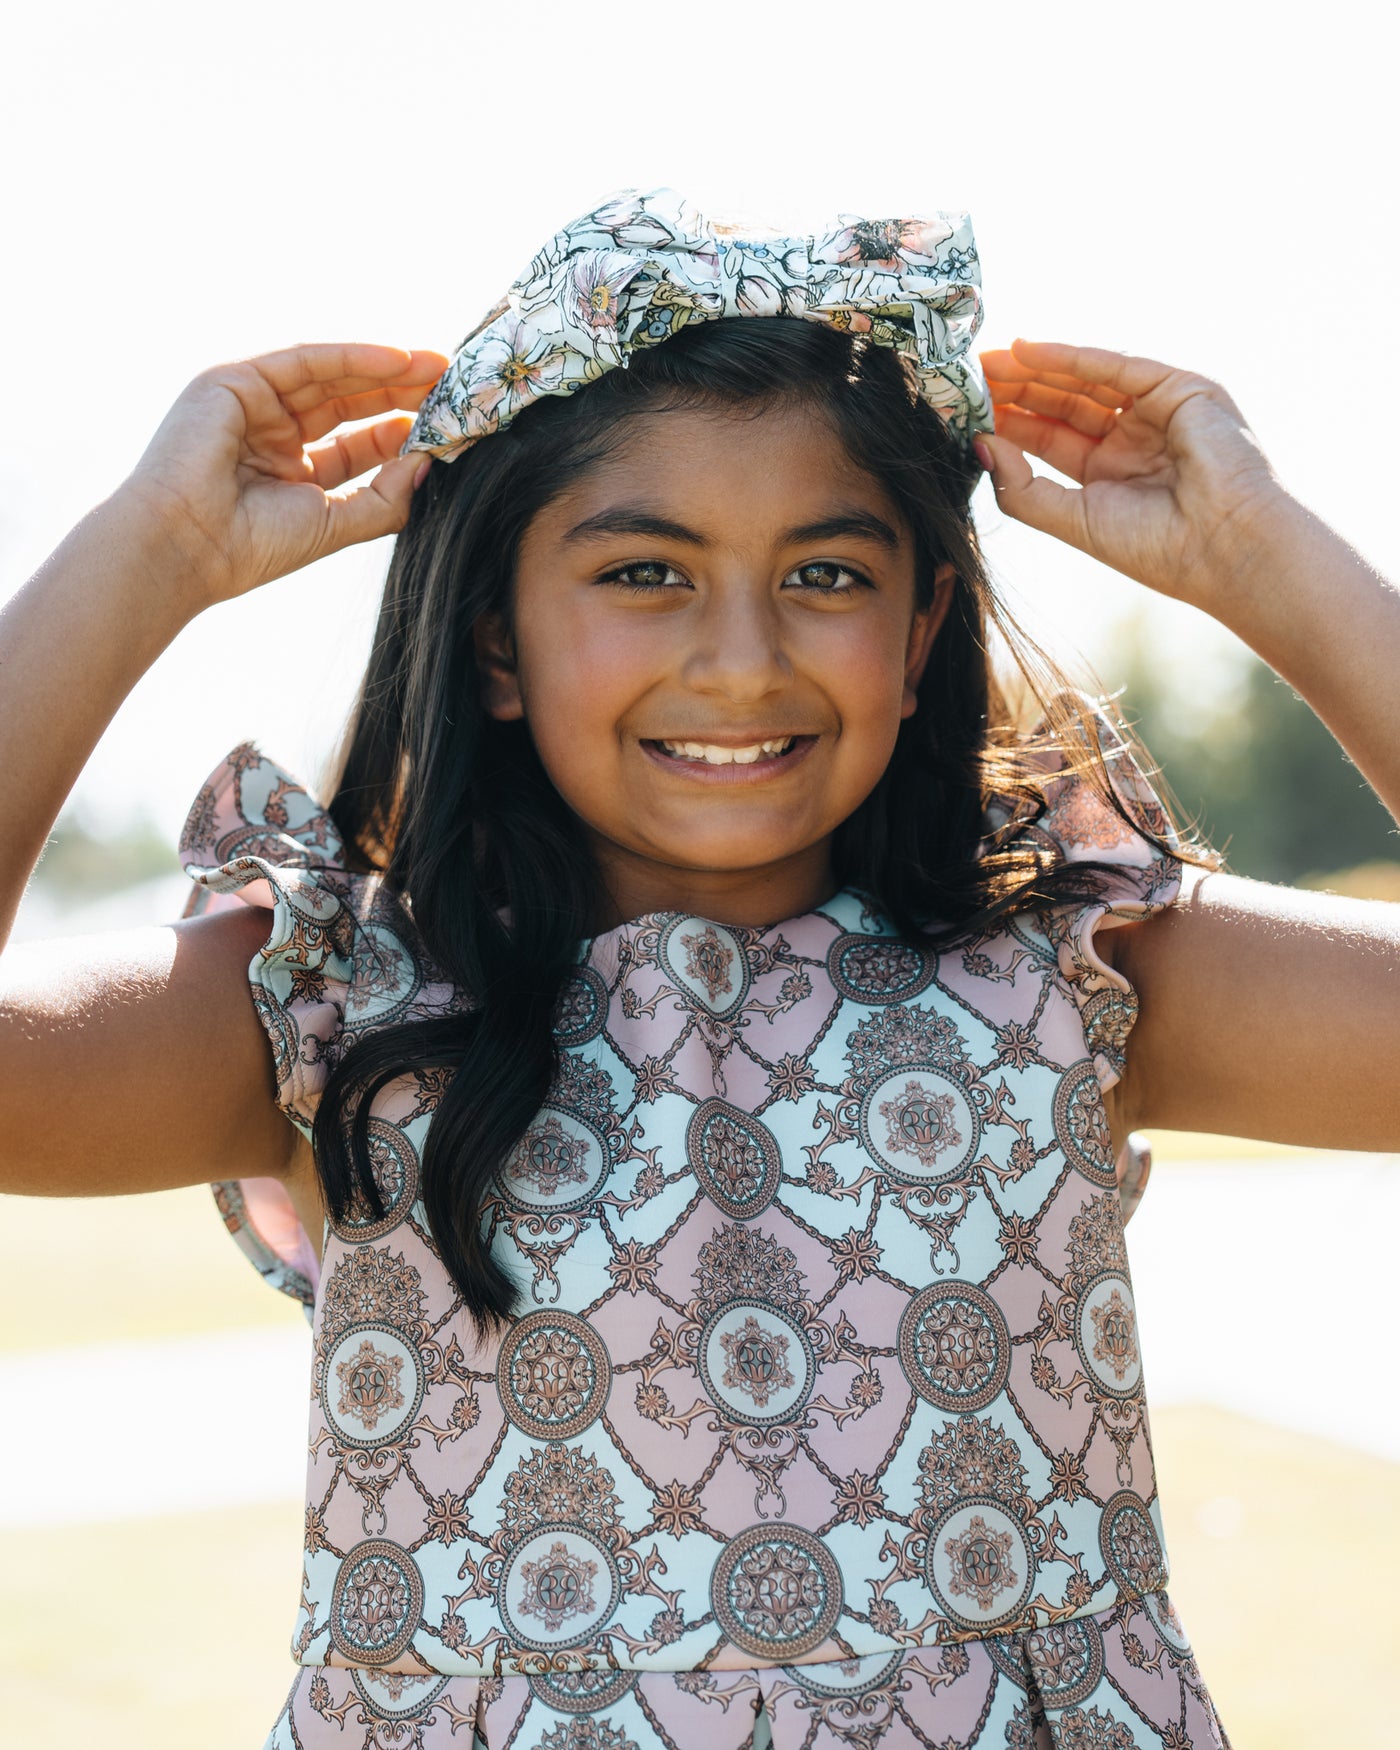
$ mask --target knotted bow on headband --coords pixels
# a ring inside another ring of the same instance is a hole
[[[733,317],[799,317],[828,323],[892,348],[911,363],[920,397],[934,407],[965,446],[975,431],[994,429],[989,394],[971,344],[982,320],[979,262],[967,214],[876,221],[844,216],[823,237],[740,237],[720,234],[674,190],[626,191],[567,226],[540,252],[503,300],[466,339],[422,405],[404,447],[450,460],[481,438],[500,431],[539,396],[572,393],[628,362],[634,350],[662,343],[692,321]]]

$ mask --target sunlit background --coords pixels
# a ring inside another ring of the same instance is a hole
[[[1022,334],[1125,348],[1197,368],[1227,383],[1287,485],[1391,575],[1400,574],[1393,479],[1394,94],[1372,9],[1213,6],[741,7],[167,5],[33,7],[7,26],[3,143],[7,417],[0,425],[0,600],[128,470],[179,388],[206,364],[304,339],[369,339],[450,350],[553,229],[616,187],[673,184],[705,207],[807,226],[833,213],[969,208],[982,254],[989,346]],[[30,1745],[259,1744],[292,1674],[286,1651],[297,1595],[306,1330],[297,1312],[262,1288],[223,1236],[206,1190],[106,1203],[0,1202],[0,1502],[6,1553],[0,1600],[0,1699]],[[1400,1547],[1400,1414],[1387,1394],[1398,1161],[1161,1137],[1154,1185],[1130,1230],[1177,1602],[1235,1744],[1394,1743],[1392,1570]],[[82,778],[23,907],[18,935],[29,939],[171,918],[184,898],[172,846],[198,785],[234,743],[252,736],[314,786],[344,720],[366,654],[387,544],[351,551],[205,615],[168,650],[117,717]],[[1248,875],[1400,899],[1400,862],[1391,825],[1306,711],[1222,629],[1001,518],[982,489],[978,517],[991,566],[1031,631],[1123,696],[1176,792]],[[178,1125],[185,1088],[151,1122]]]

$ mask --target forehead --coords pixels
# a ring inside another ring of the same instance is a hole
[[[536,516],[527,539],[559,539],[579,522],[609,507],[624,504],[663,513],[721,541],[743,536],[744,545],[790,527],[820,521],[835,509],[871,513],[907,539],[902,517],[881,484],[855,461],[826,415],[809,405],[765,408],[688,408],[637,414],[618,427],[607,454],[590,465]]]

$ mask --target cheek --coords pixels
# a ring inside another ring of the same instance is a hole
[[[636,641],[611,634],[579,615],[571,620],[561,614],[548,638],[522,644],[520,674],[526,717],[535,746],[557,788],[568,797],[604,777],[611,752],[618,747],[620,724],[647,681]]]
[[[904,680],[905,636],[901,629],[880,623],[847,638],[835,641],[824,655],[822,673],[828,692],[837,704],[845,727],[852,731],[858,728],[871,734],[886,733],[892,738],[898,727]]]

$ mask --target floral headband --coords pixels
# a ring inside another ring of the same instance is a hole
[[[694,321],[734,317],[797,317],[821,321],[893,349],[910,362],[920,397],[936,409],[962,444],[993,427],[990,398],[971,344],[982,321],[979,260],[966,213],[880,221],[844,216],[822,237],[738,237],[719,232],[676,192],[622,192],[560,231],[461,346],[424,401],[403,448],[451,460],[475,442],[508,426],[521,411],[541,396],[573,393]]]

